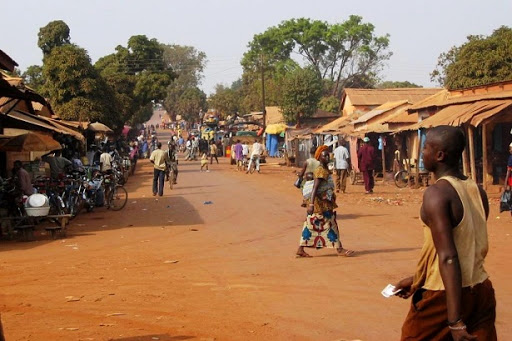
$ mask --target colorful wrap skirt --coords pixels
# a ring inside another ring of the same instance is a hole
[[[314,213],[310,215],[307,215],[305,222],[304,222],[300,240],[300,246],[307,247],[314,247],[318,249],[326,247],[333,248],[341,248],[341,243],[339,237],[339,232],[336,217],[336,211],[327,211],[322,214]]]

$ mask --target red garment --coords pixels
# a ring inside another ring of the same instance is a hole
[[[358,152],[359,168],[359,170],[363,172],[369,170],[373,170],[376,156],[375,155],[375,151],[374,147],[368,144],[363,144],[360,148]]]

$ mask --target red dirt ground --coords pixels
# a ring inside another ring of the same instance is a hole
[[[294,258],[306,209],[300,208],[300,192],[293,187],[294,169],[280,166],[272,159],[262,167],[262,173],[249,175],[235,171],[226,158],[221,158],[221,165],[210,165],[210,173],[199,173],[199,162],[180,162],[179,184],[156,201],[151,192],[152,170],[148,161],[142,161],[136,173],[128,182],[129,198],[127,208],[117,213],[102,208],[81,215],[70,224],[67,239],[54,240],[39,234],[34,242],[0,242],[0,310],[7,340],[115,340],[119,341],[154,340],[395,340],[399,338],[401,325],[409,307],[409,302],[396,298],[384,299],[379,292],[389,283],[393,283],[414,271],[422,241],[422,234],[418,216],[422,190],[398,189],[394,185],[377,184],[374,195],[364,195],[362,185],[349,186],[347,194],[339,196],[338,217],[344,246],[358,251],[354,258],[337,257],[333,250],[307,250],[315,257],[307,259]],[[490,250],[486,265],[497,292],[497,330],[502,341],[512,334],[512,312],[506,308],[512,301],[510,287],[512,280],[510,269],[512,220],[508,211],[499,215],[497,195],[492,195],[489,222]]]

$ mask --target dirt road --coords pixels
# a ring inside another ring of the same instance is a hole
[[[46,236],[38,236],[35,242],[0,242],[0,307],[7,340],[163,340],[397,340],[401,325],[410,303],[397,298],[384,299],[380,294],[384,286],[413,273],[422,241],[418,212],[421,190],[398,189],[390,185],[377,185],[375,195],[365,196],[361,185],[349,186],[347,194],[340,197],[339,220],[343,245],[359,252],[354,258],[337,257],[332,249],[310,252],[315,258],[297,260],[294,256],[305,211],[300,206],[299,192],[292,185],[294,179],[293,170],[270,162],[262,167],[262,174],[247,175],[235,171],[223,157],[220,165],[211,165],[209,173],[199,173],[199,162],[181,162],[178,184],[172,192],[166,189],[163,197],[153,197],[151,192],[152,168],[148,161],[142,161],[136,173],[128,182],[129,199],[127,207],[119,213],[100,208],[89,214],[83,214],[71,223],[66,240],[51,240]],[[512,312],[506,308],[512,301],[511,291],[512,277],[510,272],[512,219],[508,213],[498,214],[496,201],[493,197],[489,227],[490,245],[487,267],[497,292],[498,312],[497,327],[501,340],[512,334]]]

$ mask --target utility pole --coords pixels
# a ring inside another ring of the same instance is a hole
[[[263,124],[263,129],[267,128],[266,127],[266,115],[265,96],[265,90],[264,73],[263,54],[262,52],[260,62],[261,75],[262,87],[262,104]]]

